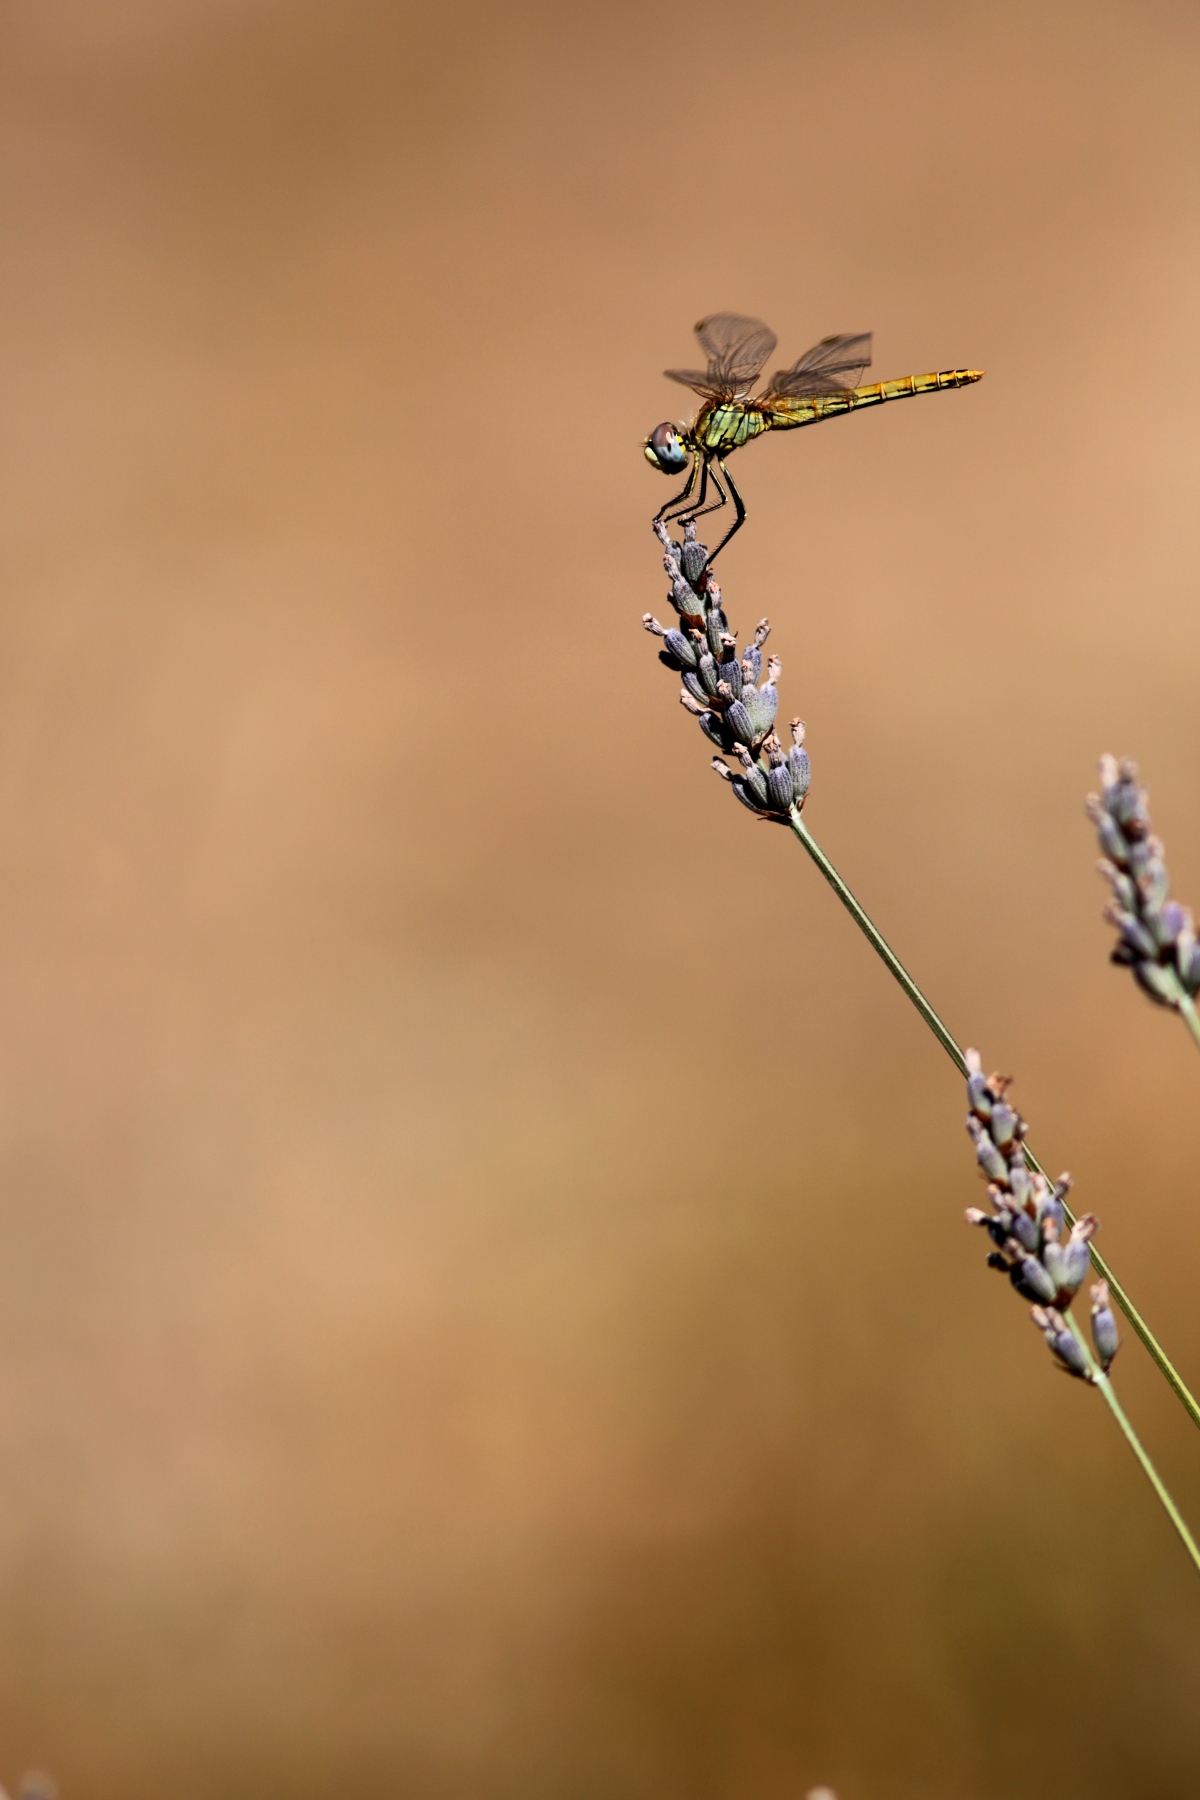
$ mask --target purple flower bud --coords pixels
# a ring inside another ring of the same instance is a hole
[[[1014,1138],[1019,1117],[1005,1101],[999,1101],[993,1108],[990,1121],[990,1134],[993,1141],[1000,1150],[1007,1150]]]
[[[993,1096],[980,1067],[980,1060],[977,1052],[969,1050],[966,1056],[969,1071],[967,1083],[968,1103],[978,1118],[986,1122],[990,1117],[993,1101]]]
[[[1004,1183],[1007,1173],[1007,1166],[1004,1158],[973,1117],[968,1117],[968,1129],[975,1143],[978,1163],[988,1177],[998,1183]]]
[[[731,784],[736,797],[750,810],[760,817],[762,810],[753,796],[748,789],[746,782],[740,777],[734,777]]]
[[[671,654],[682,669],[693,670],[697,667],[699,659],[694,643],[676,628],[663,633],[665,649]]]
[[[1163,906],[1161,911],[1154,923],[1154,933],[1161,946],[1173,946],[1187,924],[1187,910],[1176,901],[1168,900]]]
[[[1016,1255],[1017,1246],[1010,1238],[1009,1265],[1010,1281],[1019,1293],[1028,1300],[1049,1304],[1055,1300],[1057,1289],[1056,1284],[1042,1263],[1027,1254]]]
[[[727,751],[732,749],[732,740],[724,725],[720,716],[706,709],[700,715],[700,726],[706,737],[722,749]]]
[[[736,648],[732,639],[726,639],[726,651],[718,666],[721,681],[728,686],[731,698],[735,700],[739,698],[743,688],[743,671],[741,662],[737,659]]]
[[[1127,867],[1129,854],[1128,845],[1121,831],[1106,811],[1100,810],[1093,814],[1100,846],[1105,856],[1119,869]]]
[[[1040,1231],[1037,1223],[1025,1212],[1020,1210],[1008,1213],[1010,1232],[1027,1252],[1035,1253],[1039,1246]]]
[[[686,619],[700,621],[703,617],[703,601],[681,574],[673,581],[669,597],[672,604],[680,615]]]
[[[684,688],[699,705],[706,708],[712,697],[701,681],[699,677],[689,669],[683,673],[682,677]]]
[[[725,713],[725,718],[728,728],[735,739],[748,745],[753,744],[755,736],[753,724],[747,707],[742,699],[730,704]],[[748,694],[757,692],[754,688],[747,688],[742,691]]]
[[[1115,1318],[1110,1303],[1108,1283],[1102,1280],[1091,1288],[1091,1329],[1098,1360],[1106,1374],[1120,1346]]]
[[[707,694],[713,698],[717,695],[719,684],[722,678],[718,670],[718,664],[710,652],[706,651],[698,660],[698,670],[700,679]]]
[[[742,767],[742,777],[748,790],[753,796],[759,806],[769,805],[770,801],[767,777],[760,765],[740,743],[735,749]]]
[[[693,539],[684,542],[679,560],[684,577],[690,583],[694,585],[703,573],[706,567],[708,554],[706,546]]]
[[[768,785],[773,809],[785,815],[790,813],[793,802],[793,786],[791,769],[784,761],[771,768],[768,774]]]
[[[1184,979],[1184,984],[1190,994],[1194,995],[1200,992],[1200,946],[1192,951],[1190,961],[1190,968]]]
[[[1098,870],[1110,883],[1116,903],[1125,911],[1132,911],[1136,908],[1138,899],[1136,886],[1129,876],[1110,862],[1102,859],[1097,865]]]
[[[1150,865],[1137,881],[1144,912],[1158,913],[1167,902],[1169,887],[1166,867],[1156,855]]]
[[[749,743],[759,743],[773,727],[778,703],[777,690],[769,682],[760,688],[749,686],[743,689],[741,700],[750,721],[751,736],[745,740]]]
[[[797,807],[802,804],[810,786],[811,772],[809,757],[805,749],[800,746],[794,746],[788,753],[787,759],[791,776],[793,797]]]
[[[1060,1314],[1054,1309],[1035,1305],[1031,1310],[1031,1317],[1043,1334],[1048,1345],[1059,1364],[1071,1375],[1089,1381],[1093,1378],[1083,1348]]]
[[[1133,950],[1138,958],[1153,961],[1157,958],[1159,946],[1151,932],[1140,918],[1125,912],[1114,904],[1105,909],[1104,915],[1108,922],[1117,927],[1123,943]]]

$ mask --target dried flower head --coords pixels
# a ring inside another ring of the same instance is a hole
[[[764,646],[771,630],[769,620],[761,619],[745,652],[739,655],[736,637],[723,610],[721,591],[708,565],[706,547],[697,541],[694,520],[683,521],[683,542],[672,541],[666,526],[656,520],[654,529],[664,548],[664,564],[670,584],[669,597],[679,623],[666,628],[649,612],[642,617],[645,629],[661,639],[660,662],[681,676],[680,703],[697,718],[703,733],[722,753],[711,764],[743,804],[761,818],[785,824],[802,807],[809,787],[810,769],[802,720],[790,721],[791,746],[786,751],[775,728],[781,664],[777,656],[767,657],[764,675]]]
[[[1007,1274],[1016,1291],[1032,1303],[1032,1315],[1060,1367],[1081,1379],[1093,1380],[1085,1352],[1065,1316],[1090,1267],[1089,1244],[1099,1226],[1094,1214],[1084,1214],[1068,1227],[1064,1201],[1072,1182],[1066,1173],[1052,1184],[1029,1164],[1024,1151],[1025,1122],[1007,1101],[1009,1078],[983,1074],[978,1051],[966,1051],[968,1111],[965,1125],[975,1147],[977,1164],[988,1183],[989,1212],[975,1207],[966,1209],[966,1221],[986,1230],[994,1246],[987,1259],[989,1266]],[[1092,1323],[1098,1361],[1106,1371],[1116,1352],[1116,1327],[1107,1304],[1107,1286],[1103,1284],[1103,1308],[1093,1305]]]
[[[1155,1002],[1178,1010],[1200,990],[1200,956],[1190,911],[1169,898],[1169,881],[1162,842],[1152,834],[1147,790],[1138,784],[1136,763],[1106,755],[1100,761],[1101,793],[1087,796],[1087,810],[1096,827],[1103,856],[1097,867],[1112,887],[1113,897],[1103,916],[1118,929],[1118,941],[1110,956],[1113,962],[1131,968],[1136,981]]]

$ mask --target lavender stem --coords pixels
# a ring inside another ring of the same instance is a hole
[[[799,814],[793,811],[789,825],[844,906],[964,1077],[968,1073],[965,1053],[814,838]],[[1100,1277],[1108,1282],[1113,1298],[1196,1426],[1200,1429],[1200,1406],[1102,1256],[1090,1245],[1091,1263]],[[1103,1379],[1100,1384],[1147,1472],[1150,1465]],[[1190,1001],[1182,1014],[1200,1045],[1200,1022]],[[1026,1145],[1025,1156],[1032,1170],[1045,1176],[1047,1172]],[[1164,1503],[1175,1519],[1173,1504],[1166,1495]],[[1069,1208],[1063,1207],[1070,1224],[1075,1222]],[[1177,1527],[1186,1536],[1186,1529],[1179,1520]],[[1195,1547],[1189,1536],[1186,1540],[1195,1555]]]

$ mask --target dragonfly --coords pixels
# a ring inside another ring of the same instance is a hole
[[[823,339],[788,369],[777,371],[758,395],[751,392],[776,344],[776,336],[760,319],[720,312],[699,321],[694,329],[708,358],[707,370],[669,369],[663,373],[699,393],[703,402],[690,426],[664,421],[649,434],[643,448],[648,462],[667,475],[678,475],[691,463],[685,487],[659,510],[655,522],[716,511],[732,500],[736,519],[707,560],[710,564],[743,524],[747,510],[725,463],[731,453],[767,431],[795,429],[861,408],[922,393],[970,385],[982,378],[982,370],[955,369],[862,386],[857,384],[871,360],[871,333],[837,335]],[[704,505],[710,478],[719,498]]]

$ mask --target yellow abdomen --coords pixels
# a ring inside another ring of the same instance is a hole
[[[859,408],[922,393],[963,386],[978,381],[984,372],[980,370],[950,370],[908,377],[836,393],[776,399],[768,403],[766,429],[791,429]]]

